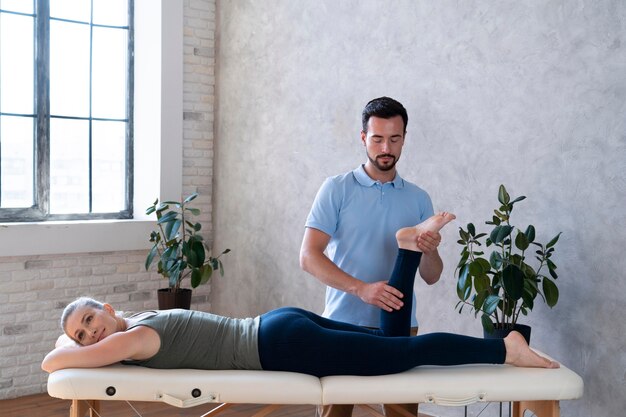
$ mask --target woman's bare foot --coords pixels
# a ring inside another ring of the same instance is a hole
[[[432,216],[423,222],[415,226],[403,228],[396,233],[396,237],[399,248],[420,252],[422,252],[417,245],[418,238],[422,233],[429,232],[436,233],[448,223],[456,218],[454,214],[446,212],[441,212]]]
[[[558,368],[560,367],[559,363],[548,359],[539,355],[530,349],[523,336],[518,331],[512,331],[509,335],[504,338],[506,353],[505,363],[519,367]]]

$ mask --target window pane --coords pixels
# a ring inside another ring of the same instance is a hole
[[[0,111],[7,113],[34,114],[34,96],[33,92],[34,72],[33,18],[29,16],[14,15],[0,12],[0,90],[1,94]]]
[[[115,26],[128,26],[128,0],[93,0],[93,23],[97,24]]]
[[[59,115],[81,117],[89,117],[89,78],[90,70],[89,61],[90,57],[89,48],[90,31],[88,25],[79,24],[56,21],[50,21],[50,110],[52,115]]]
[[[0,0],[0,9],[16,12],[27,13],[33,13],[34,7],[34,0]]]
[[[92,186],[93,204],[92,212],[116,212],[125,209],[125,177],[126,173],[125,158],[125,140],[126,122],[117,122],[94,121],[92,129],[93,163],[93,182]]]
[[[33,175],[34,169],[34,141],[33,118],[27,117],[19,117],[1,116],[0,121],[0,177],[2,181],[0,185],[1,191],[0,201],[3,208],[31,207],[34,203]]]
[[[89,121],[78,120],[50,119],[50,210],[52,214],[73,213],[87,213],[89,209],[89,146],[88,142],[89,134]]]
[[[92,117],[126,119],[126,84],[127,64],[126,60],[127,52],[127,30],[93,27],[93,78],[92,83],[93,87],[92,112]]]
[[[50,17],[59,18],[72,20],[86,22],[90,22],[91,8],[91,2],[88,0],[50,0]]]

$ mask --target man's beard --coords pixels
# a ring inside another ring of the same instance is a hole
[[[388,171],[393,170],[397,162],[397,160],[395,156],[390,154],[384,154],[378,155],[374,158],[373,158],[369,156],[371,155],[367,154],[369,160],[378,170],[383,171]],[[382,163],[378,161],[378,159],[384,157],[388,157],[394,159],[389,163]]]

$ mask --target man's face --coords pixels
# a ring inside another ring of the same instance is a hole
[[[401,116],[397,116],[387,119],[372,116],[368,121],[368,132],[361,132],[361,137],[364,144],[369,161],[374,168],[380,171],[390,171],[394,168],[400,157],[402,148],[404,141],[404,124]]]

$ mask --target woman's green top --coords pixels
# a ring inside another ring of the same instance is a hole
[[[258,350],[258,338],[259,318],[235,319],[198,311],[175,309],[170,310],[155,311],[153,315],[139,321],[128,328],[129,330],[137,326],[146,326],[153,329],[159,334],[161,343],[159,351],[152,357],[146,360],[126,360],[121,363],[162,369],[183,368],[214,370],[236,369],[257,370],[262,370]]]

